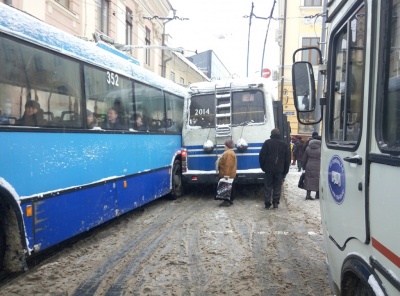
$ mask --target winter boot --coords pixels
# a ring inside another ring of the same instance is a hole
[[[316,191],[315,199],[319,199],[319,191]]]
[[[309,190],[307,190],[307,194],[305,199],[308,200],[313,200],[313,198],[311,196],[311,191]]]

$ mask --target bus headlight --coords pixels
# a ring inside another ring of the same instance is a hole
[[[203,150],[206,152],[212,152],[214,148],[214,145],[212,141],[208,139],[203,145]]]
[[[241,138],[237,141],[236,145],[237,149],[239,152],[243,152],[246,151],[248,147],[248,143],[242,138]]]

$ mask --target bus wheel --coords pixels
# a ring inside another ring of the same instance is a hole
[[[179,160],[175,160],[172,171],[172,193],[171,191],[172,196],[176,198],[182,196],[183,194],[182,174],[181,164]]]
[[[1,221],[0,219],[0,270],[2,270],[3,266],[4,259],[6,246],[6,241],[5,230]]]
[[[360,280],[359,280],[357,285],[355,289],[355,293],[352,295],[360,295],[371,296],[375,296],[375,294],[372,290],[370,286],[364,283]]]

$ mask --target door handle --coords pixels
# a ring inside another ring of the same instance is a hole
[[[349,162],[349,163],[353,163],[358,165],[362,165],[362,158],[359,156],[357,155],[353,157],[346,157],[342,160]]]

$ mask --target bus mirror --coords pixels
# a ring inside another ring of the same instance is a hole
[[[295,62],[292,67],[292,73],[293,91],[294,101],[295,107],[297,112],[309,112],[314,111],[316,106],[315,91],[315,83],[312,64],[308,62],[300,61],[302,62]]]

